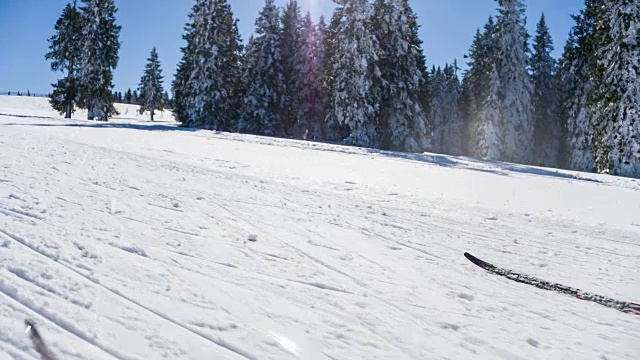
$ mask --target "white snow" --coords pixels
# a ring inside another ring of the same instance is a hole
[[[178,128],[165,111],[154,124],[135,114],[136,106],[117,105],[124,114],[107,123],[86,122],[81,111],[66,121],[48,108],[47,99],[0,96],[0,359],[38,359],[25,333],[24,319],[34,318],[50,347],[63,359],[515,359],[636,359],[640,357],[640,317],[491,275],[464,259],[465,250],[494,264],[622,300],[640,301],[640,181],[636,180],[435,155],[403,155],[330,145]]]

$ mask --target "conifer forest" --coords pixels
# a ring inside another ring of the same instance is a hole
[[[195,0],[183,31],[184,44],[178,68],[165,85],[160,55],[150,43],[150,54],[137,89],[114,93],[113,72],[119,62],[120,32],[114,0],[81,0],[65,6],[55,28],[46,57],[54,70],[62,74],[49,98],[52,107],[69,118],[76,108],[88,109],[89,120],[107,121],[116,111],[114,102],[138,103],[142,113],[171,109],[177,121],[184,127],[327,142],[401,152],[430,152],[640,178],[640,3],[636,0],[585,0],[583,9],[572,17],[575,23],[565,44],[554,44],[545,17],[526,19],[526,0],[496,0],[497,13],[478,29],[464,57],[439,66],[427,67],[428,52],[419,37],[420,21],[407,0],[332,0],[336,7],[332,17],[315,19],[309,13],[303,14],[297,0],[291,0],[283,7],[276,6],[273,0],[265,0],[250,38],[242,40],[231,4],[226,0]],[[526,23],[536,21],[536,33],[528,33]],[[564,46],[560,58],[553,58],[552,53],[557,46]]]

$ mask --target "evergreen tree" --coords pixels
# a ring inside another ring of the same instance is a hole
[[[169,110],[172,106],[172,102],[168,92],[166,90],[163,95],[163,103],[165,108],[169,108]]]
[[[379,44],[371,29],[371,6],[367,0],[332,0],[338,5],[332,21],[333,30],[331,68],[331,88],[332,96],[328,116],[330,121],[347,128],[349,135],[344,140],[344,144],[368,147],[378,147],[380,142],[379,135],[378,115],[381,95],[379,90],[380,70],[377,64],[380,51]]]
[[[532,85],[527,68],[528,62],[528,56],[527,41],[528,37],[525,25],[525,6],[522,0],[497,0],[499,4],[499,14],[497,22],[496,39],[499,51],[497,70],[500,77],[503,124],[503,128],[499,130],[503,132],[502,160],[524,163],[529,163],[533,157],[533,144],[534,126],[532,112]]]
[[[582,171],[595,171],[595,159],[593,141],[594,115],[592,107],[593,89],[593,74],[595,70],[596,57],[595,44],[595,34],[596,18],[598,10],[602,5],[602,0],[586,0],[586,8],[577,16],[573,17],[576,23],[572,29],[563,54],[560,65],[560,76],[563,93],[560,113],[564,115],[565,119],[568,144],[567,153],[567,166],[572,169]]]
[[[133,95],[131,89],[129,89],[125,92],[124,97],[124,103],[127,104],[132,104]]]
[[[484,126],[483,122],[485,110],[484,107],[490,91],[491,74],[495,68],[497,62],[498,50],[495,38],[496,26],[492,16],[489,18],[482,31],[478,28],[468,55],[464,56],[470,60],[467,62],[468,70],[464,73],[462,96],[461,102],[462,108],[461,110],[468,126],[466,130],[467,136],[467,140],[465,145],[468,153],[475,153],[482,157],[485,150],[479,151],[478,145],[480,140],[479,131],[480,127]]]
[[[226,0],[198,0],[193,7],[184,37],[188,45],[182,49],[183,55],[173,86],[174,94],[174,111],[176,118],[184,126],[217,130],[229,130],[233,128],[238,114],[239,59],[241,48],[237,26],[230,6]]]
[[[534,137],[535,143],[535,163],[544,166],[557,167],[560,154],[560,144],[562,133],[560,122],[558,118],[557,100],[558,96],[556,81],[556,61],[552,58],[551,53],[554,49],[552,39],[543,14],[537,25],[537,31],[533,47],[534,51],[531,61],[531,69],[533,88],[533,115],[535,127]]]
[[[464,124],[459,106],[461,93],[461,87],[459,79],[457,75],[457,65],[455,62],[454,65],[446,64],[444,69],[438,68],[432,72],[432,93],[431,116],[433,123],[433,150],[437,152],[455,155],[460,155],[464,136]]]
[[[256,52],[251,50],[254,48],[255,38],[254,34],[251,34],[241,56],[241,68],[240,68],[242,91],[240,99],[240,113],[235,131],[242,131],[244,127],[243,120],[246,107],[245,106],[245,102],[247,95],[248,85],[254,80],[250,78],[252,72],[250,71],[257,62],[255,58]]]
[[[228,62],[225,79],[230,92],[230,97],[228,102],[232,116],[226,127],[226,131],[237,131],[242,113],[244,97],[246,93],[245,84],[242,80],[242,76],[245,71],[243,59],[245,53],[245,49],[241,35],[238,26],[238,20],[236,19],[233,28],[233,33],[235,40],[232,44],[234,48],[233,53]]]
[[[66,71],[66,76],[56,83],[52,85],[54,89],[49,100],[52,108],[60,113],[65,115],[65,118],[70,118],[74,110],[74,105],[77,97],[78,87],[77,75],[80,55],[82,46],[81,33],[82,28],[81,15],[74,2],[74,5],[67,4],[55,25],[56,34],[49,39],[50,44],[49,51],[45,56],[46,60],[51,60],[51,69],[54,71]]]
[[[495,68],[491,73],[491,79],[489,85],[489,90],[488,95],[483,104],[479,131],[478,154],[483,158],[491,160],[500,160],[502,152],[503,141],[499,130],[502,126],[503,117],[501,113],[500,88],[500,78]]]
[[[395,150],[406,151],[425,151],[427,146],[427,115],[423,107],[424,91],[426,87],[425,70],[425,61],[421,45],[417,35],[418,27],[416,17],[407,0],[377,0],[374,5],[373,27],[380,46],[380,54],[378,62],[381,73],[381,117],[380,122],[382,147]]]
[[[640,177],[640,5],[637,0],[603,0],[603,6],[599,8],[596,26],[597,65],[595,75],[597,81],[594,95],[595,125],[595,139],[596,166],[598,171],[629,177]]]
[[[568,121],[570,114],[568,106],[573,99],[572,97],[575,86],[575,77],[572,73],[571,61],[567,55],[572,52],[575,47],[575,42],[571,31],[561,56],[558,60],[556,76],[557,92],[558,96],[557,101],[557,110],[556,117],[561,125],[560,152],[559,151],[558,167],[563,168],[569,168],[569,152],[570,154],[569,142]]]
[[[188,15],[189,21],[185,24],[183,38],[187,45],[181,48],[182,57],[177,66],[176,73],[172,82],[172,92],[174,96],[173,107],[173,113],[176,120],[183,126],[189,126],[189,110],[186,99],[189,93],[187,89],[187,85],[190,77],[192,67],[194,62],[193,58],[197,49],[196,45],[195,37],[198,33],[196,30],[196,19],[202,11],[207,0],[196,0],[192,7],[191,11]]]
[[[161,66],[156,48],[157,47],[153,47],[144,72],[139,84],[140,98],[139,97],[140,106],[139,113],[142,114],[146,111],[150,111],[150,120],[153,121],[154,119],[155,110],[160,110],[161,112],[164,108],[163,87],[162,85],[163,81]]]
[[[280,35],[280,48],[284,86],[284,105],[282,109],[282,116],[285,135],[293,135],[295,125],[298,121],[296,108],[298,105],[296,102],[297,94],[304,89],[298,87],[303,80],[301,78],[305,59],[300,51],[304,46],[302,36],[303,21],[301,15],[299,6],[297,0],[289,0],[282,15],[282,29]]]
[[[349,130],[347,126],[339,123],[337,118],[330,112],[336,98],[334,91],[336,84],[336,80],[333,75],[335,66],[333,60],[335,56],[337,48],[337,30],[342,18],[341,14],[342,10],[338,7],[334,13],[329,24],[325,29],[321,48],[324,52],[323,85],[325,100],[324,108],[326,112],[326,116],[324,121],[325,139],[332,141],[340,141],[348,136]]]
[[[408,41],[409,46],[413,48],[414,51],[412,53],[415,59],[415,66],[419,74],[416,74],[418,81],[419,87],[416,91],[419,100],[424,111],[428,116],[430,100],[429,85],[430,80],[426,62],[426,57],[423,50],[423,42],[420,38],[419,33],[420,26],[418,23],[418,19],[417,15],[410,6],[408,1],[402,1],[400,3],[402,8],[407,17]],[[430,125],[428,117],[427,117],[424,129],[416,128],[417,132],[428,131]],[[420,139],[420,136],[416,135],[416,139],[420,144],[423,139]]]
[[[134,90],[132,94],[132,100],[131,104],[139,105],[139,96],[137,90]]]
[[[115,21],[116,7],[113,0],[81,0],[85,4],[81,8],[83,25],[82,32],[82,48],[79,66],[79,104],[84,108],[88,109],[88,119],[107,121],[109,117],[117,113],[113,103],[112,85],[113,77],[113,71],[117,66],[119,59],[118,53],[120,48],[119,35],[121,28]]]
[[[315,36],[316,50],[316,64],[319,74],[319,93],[320,95],[318,107],[320,116],[317,120],[318,126],[320,130],[319,139],[327,140],[329,136],[326,119],[329,100],[329,89],[325,78],[328,60],[329,58],[327,52],[326,45],[329,43],[328,38],[328,31],[324,16],[320,16],[316,28]]]
[[[432,124],[432,128],[431,151],[439,153],[444,153],[445,144],[447,140],[445,129],[448,125],[448,119],[446,105],[447,101],[446,82],[444,74],[441,67],[433,67],[431,74],[431,92],[430,116]]]
[[[297,89],[295,93],[291,94],[295,100],[294,105],[297,112],[296,118],[298,118],[296,134],[305,139],[318,139],[322,138],[322,125],[325,114],[324,107],[322,80],[323,70],[324,64],[323,53],[320,47],[322,46],[322,36],[320,26],[316,28],[309,13],[307,13],[304,20],[301,35],[301,44],[295,56],[302,63],[295,84],[294,88]]]
[[[283,112],[286,97],[285,92],[286,88],[283,75],[283,63],[280,48],[280,19],[279,12],[275,5],[273,0],[267,0],[255,23],[256,28],[254,37],[247,48],[244,81],[245,94],[242,120],[240,126],[240,131],[255,134],[274,136],[284,135]]]
[[[446,66],[443,71],[445,91],[446,96],[445,100],[445,104],[447,111],[447,125],[445,128],[445,134],[446,142],[443,149],[445,153],[453,155],[461,155],[464,141],[465,143],[465,124],[460,107],[462,91],[461,84],[457,72],[459,69],[455,60],[454,64]]]

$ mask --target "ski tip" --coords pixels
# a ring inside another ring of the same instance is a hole
[[[27,318],[24,322],[25,327],[25,334],[30,335],[28,336],[33,336],[35,332],[37,332],[35,321],[34,321],[31,319]]]
[[[474,256],[467,252],[465,252],[464,255],[469,261],[478,266],[485,269],[493,268],[494,267],[493,265],[482,260]]]
[[[25,327],[26,325],[25,333],[31,335],[29,336],[34,336],[39,337],[39,332],[37,327],[36,326],[36,322],[32,319],[28,318],[24,321]]]

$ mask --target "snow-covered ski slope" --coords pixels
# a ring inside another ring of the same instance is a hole
[[[500,266],[622,300],[640,301],[640,182],[636,180],[435,155],[405,155],[329,145],[177,128],[167,113],[154,124],[135,114],[135,106],[118,105],[123,114],[109,123],[85,122],[82,111],[66,121],[48,108],[47,99],[0,97],[0,359],[37,359],[25,331],[24,320],[31,317],[59,359],[626,359],[640,359],[640,317],[561,294],[545,291],[487,273],[463,258],[465,250]],[[257,242],[246,240],[255,233]]]

